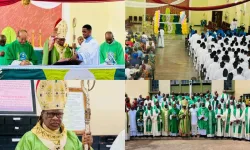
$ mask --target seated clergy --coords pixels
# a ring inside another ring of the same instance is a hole
[[[6,65],[36,65],[37,63],[37,58],[34,51],[33,47],[27,40],[27,38],[28,34],[26,30],[19,30],[17,36],[17,40],[10,44],[7,49],[6,52],[5,57]]]
[[[58,150],[80,150],[84,149],[84,145],[88,143],[89,150],[94,150],[90,146],[92,145],[93,141],[91,134],[84,132],[82,136],[82,142],[80,141],[75,133],[67,130],[62,122],[64,112],[65,105],[67,101],[68,91],[67,85],[65,81],[49,80],[43,80],[41,81],[37,81],[36,90],[36,94],[42,110],[38,123],[29,132],[25,133],[17,145],[16,150]]]

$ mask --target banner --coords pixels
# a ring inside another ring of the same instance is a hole
[[[80,69],[74,68],[72,69],[2,69],[0,73],[0,80],[125,80],[125,69],[86,69],[84,68]]]
[[[215,6],[199,7],[193,7],[179,6],[171,4],[168,5],[179,9],[185,10],[200,11],[208,11],[222,9],[228,8],[242,4],[243,4],[250,1],[250,0],[244,0],[242,1],[233,3],[222,5]],[[155,2],[161,4],[169,4],[165,2],[163,2],[160,0],[152,0]]]
[[[89,3],[104,2],[110,2],[121,1],[125,1],[123,0],[31,0],[31,2],[32,3],[33,3],[32,1],[49,2],[65,3]],[[21,2],[21,0],[0,0],[0,6],[5,6],[13,4],[19,2]],[[47,5],[46,7],[48,7]],[[52,5],[51,7],[53,7]]]

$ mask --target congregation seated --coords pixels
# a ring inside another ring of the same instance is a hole
[[[146,35],[144,32],[140,35],[141,34],[137,33],[136,32],[134,36],[130,31],[130,34],[126,35],[126,39],[125,44],[126,45],[125,50],[126,54],[125,55],[125,73],[126,79],[131,80],[145,80],[152,79],[153,77],[154,72],[155,56],[155,50],[156,44],[154,40],[156,40],[154,35],[149,35],[151,36]]]
[[[202,79],[209,80],[231,79],[232,74],[233,76],[233,80],[237,79],[238,80],[250,79],[249,73],[250,71],[250,35],[246,35],[243,31],[233,32],[235,31],[227,31],[225,32],[221,29],[213,32],[209,30],[206,34],[202,33],[201,35],[197,34],[197,31],[193,31],[188,40],[189,44],[189,54],[193,59],[194,67],[198,72]],[[223,73],[226,68],[229,78]]]

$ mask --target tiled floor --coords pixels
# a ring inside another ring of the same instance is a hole
[[[126,141],[126,150],[244,150],[249,149],[250,145],[250,142],[243,141],[223,140],[135,140],[133,141]]]
[[[165,47],[163,48],[159,48],[156,53],[156,62],[155,79],[158,80],[189,80],[193,77],[196,77],[198,80],[198,73],[196,72],[192,63],[192,59],[188,56],[188,52],[185,48],[185,36],[179,35],[178,35],[169,34],[165,35]]]

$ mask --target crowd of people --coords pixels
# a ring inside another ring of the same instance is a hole
[[[140,35],[140,33],[133,33],[131,30],[126,33],[126,37],[125,46],[126,44],[125,50],[126,54],[125,55],[125,75],[127,80],[144,80],[153,79],[154,75],[155,65],[155,54],[157,43],[156,45],[156,40],[157,40],[156,36],[152,34],[150,35],[145,34],[143,31]]]
[[[59,19],[56,23],[53,31],[51,35],[44,44],[43,51],[42,65],[105,65],[125,65],[124,56],[124,50],[121,44],[117,41],[115,39],[111,31],[107,31],[105,34],[105,41],[100,46],[92,35],[92,26],[87,24],[82,27],[82,35],[77,39],[79,46],[75,43],[70,46],[66,42],[66,35],[68,30],[66,21]],[[38,65],[38,59],[31,44],[28,40],[28,34],[26,30],[20,30],[17,34],[16,40],[10,44],[6,45],[6,35],[0,35],[0,65]]]
[[[240,96],[240,97],[237,101],[234,96],[231,96],[224,91],[219,95],[218,91],[213,94],[208,91],[205,93],[196,93],[191,96],[187,93],[184,94],[180,93],[163,94],[159,93],[150,97],[143,98],[142,95],[132,101],[126,93],[125,96],[126,130],[126,140],[128,140],[132,137],[146,137],[151,136],[155,137],[160,136],[170,136],[174,137],[178,136],[185,137],[193,136],[191,137],[222,138],[232,138],[235,140],[244,140],[250,141],[250,107],[249,97]]]
[[[250,79],[250,35],[248,35],[242,30],[236,30],[234,27],[233,30],[224,31],[220,29],[216,31],[207,31],[207,33],[202,33],[199,35],[196,30],[192,30],[189,37],[188,41],[189,45],[189,55],[193,58],[193,62],[195,67],[202,79],[209,80],[246,80]]]

